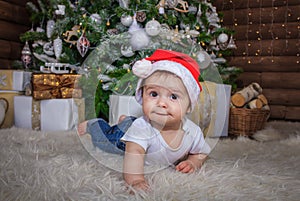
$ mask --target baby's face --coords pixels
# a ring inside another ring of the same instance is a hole
[[[150,121],[151,124],[155,126],[160,130],[179,129],[183,117],[185,116],[189,109],[190,103],[189,97],[185,87],[182,82],[181,79],[174,75],[160,76],[157,74],[153,74],[145,80],[144,84],[143,93],[143,111],[145,115]]]

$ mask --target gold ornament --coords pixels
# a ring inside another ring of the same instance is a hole
[[[75,25],[72,29],[71,31],[66,31],[63,35],[67,38],[63,40],[66,41],[64,42],[70,43],[74,45],[76,44],[78,39],[78,35],[77,35],[80,31],[80,27],[79,25]]]

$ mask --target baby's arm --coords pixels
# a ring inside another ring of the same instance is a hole
[[[124,179],[128,185],[132,186],[136,189],[147,190],[149,187],[144,177],[144,162],[145,150],[139,145],[133,142],[126,142],[126,147],[124,159],[123,169],[123,173]]]
[[[194,172],[198,169],[200,169],[202,165],[205,161],[207,159],[207,155],[205,154],[190,154],[187,159],[181,162],[176,166],[176,170],[181,172],[184,173],[190,173]]]

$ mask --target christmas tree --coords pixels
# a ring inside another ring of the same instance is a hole
[[[33,57],[32,69],[38,69],[42,66],[51,67],[67,65],[72,71],[83,75],[81,81],[84,96],[86,100],[88,118],[99,116],[108,119],[108,102],[110,94],[133,95],[136,79],[131,73],[131,66],[135,61],[150,55],[155,49],[160,48],[170,49],[188,54],[198,61],[201,69],[201,81],[205,80],[234,85],[235,79],[240,72],[240,68],[230,67],[223,57],[229,55],[235,47],[232,31],[222,27],[220,14],[216,10],[212,3],[206,1],[192,0],[188,1],[176,0],[146,1],[134,0],[80,0],[76,1],[60,0],[38,0],[36,5],[31,2],[26,3],[31,13],[32,29],[21,35],[21,40],[30,44]]]

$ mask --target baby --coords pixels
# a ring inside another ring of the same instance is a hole
[[[174,166],[177,171],[184,173],[191,173],[200,168],[206,159],[210,149],[204,138],[203,134],[200,128],[185,116],[192,111],[198,99],[201,88],[198,78],[200,75],[199,67],[196,61],[185,54],[173,51],[158,49],[149,57],[135,63],[132,70],[135,75],[139,77],[135,96],[137,101],[142,105],[143,114],[140,118],[130,117],[123,117],[119,124],[111,127],[104,120],[100,119],[92,120],[81,123],[78,128],[79,135],[87,132],[91,134],[94,145],[108,152],[124,154],[123,173],[126,183],[136,189],[148,190],[149,186],[144,176],[144,165],[151,164],[167,165]]]

